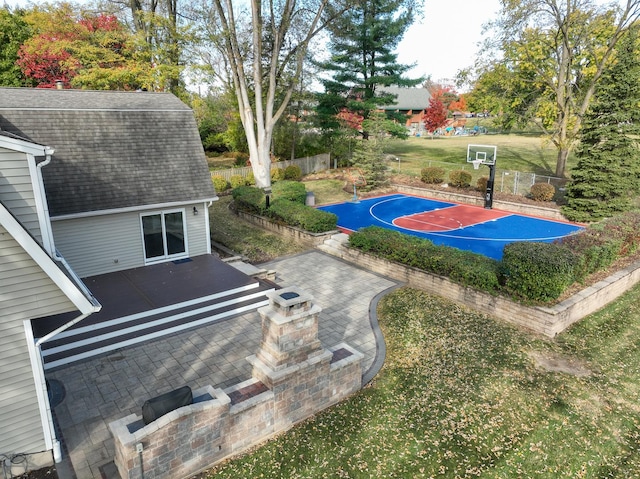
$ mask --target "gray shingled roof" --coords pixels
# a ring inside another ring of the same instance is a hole
[[[397,96],[395,103],[392,105],[387,105],[380,107],[386,110],[407,110],[420,111],[428,107],[430,96],[428,89],[422,88],[392,87],[387,87],[381,88],[384,92],[393,94]]]
[[[8,88],[0,88],[0,129],[38,144],[53,147],[55,151],[51,163],[42,169],[51,216],[178,202],[204,201],[216,197],[192,111],[176,97],[166,93]]]

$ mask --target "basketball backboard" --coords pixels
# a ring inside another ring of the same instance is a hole
[[[473,164],[476,169],[478,168],[480,164],[489,165],[495,165],[497,150],[497,146],[485,145],[479,145],[469,144],[467,151],[467,162]]]

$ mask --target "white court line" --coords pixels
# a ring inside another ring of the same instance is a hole
[[[369,213],[373,218],[382,223],[396,228],[423,234],[436,236],[444,238],[452,238],[464,240],[484,241],[505,242],[526,241],[530,242],[549,241],[562,238],[566,236],[566,234],[542,237],[512,238],[497,238],[485,237],[465,236],[453,234],[449,234],[446,232],[429,232],[400,227],[391,222],[385,220],[376,215],[373,211],[375,207],[387,202],[400,200],[408,197],[406,196],[387,199],[373,204],[369,209]],[[479,225],[516,215],[512,213],[506,215],[470,225],[468,227]],[[452,204],[451,206],[428,211],[433,212],[458,206],[457,204]],[[466,227],[460,228],[465,229]]]

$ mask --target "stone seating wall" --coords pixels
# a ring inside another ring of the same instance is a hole
[[[145,425],[141,415],[133,414],[108,424],[115,441],[115,464],[122,479],[156,479],[188,477],[224,459],[239,453],[257,444],[353,394],[362,387],[362,354],[344,342],[327,349],[323,348],[317,337],[319,307],[311,303],[311,298],[303,292],[294,288],[285,288],[269,294],[270,304],[259,310],[262,320],[263,338],[258,353],[246,359],[253,365],[252,378],[224,390],[207,385],[193,392],[193,403],[174,410]]]

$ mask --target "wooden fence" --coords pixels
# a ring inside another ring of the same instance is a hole
[[[283,169],[291,165],[296,165],[300,167],[303,175],[326,170],[330,168],[330,153],[326,153],[313,156],[277,162],[272,164],[271,168],[281,168]],[[239,167],[227,169],[210,171],[212,176],[216,175],[221,176],[228,181],[230,180],[231,176],[236,175],[246,177],[252,169],[251,167]]]

